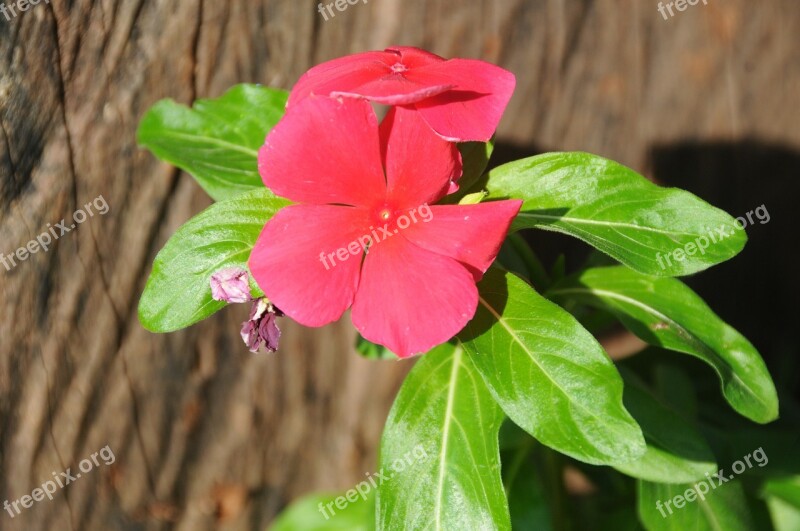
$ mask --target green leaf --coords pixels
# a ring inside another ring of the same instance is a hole
[[[550,280],[547,272],[539,259],[522,236],[518,234],[509,234],[503,244],[497,257],[498,262],[506,269],[515,273],[522,277],[534,285],[543,289],[550,285]]]
[[[776,479],[772,479],[766,482],[763,488],[764,493],[781,499],[800,510],[800,476],[795,475]]]
[[[770,497],[766,500],[775,531],[797,531],[800,527],[800,510],[778,498]]]
[[[510,517],[501,479],[498,433],[504,417],[462,347],[447,343],[435,348],[420,359],[406,378],[393,406],[385,426],[381,447],[381,471],[388,471],[385,481],[380,485],[377,498],[378,530],[423,529],[445,530],[466,529],[510,529]]]
[[[713,488],[707,480],[693,484],[663,484],[638,481],[638,510],[640,519],[648,531],[685,531],[689,529],[696,531],[753,531],[764,528],[754,526],[754,521],[740,482],[734,480],[718,485],[719,480],[713,479]],[[694,487],[693,494],[688,493]],[[679,506],[674,505],[678,496],[677,500]],[[702,498],[698,495],[702,491]]]
[[[470,193],[464,196],[459,200],[458,204],[463,206],[464,205],[471,205],[480,204],[487,195],[487,191],[480,191],[478,192]]]
[[[713,367],[721,379],[723,393],[726,399],[737,412],[757,422],[764,423],[775,419],[778,414],[778,400],[774,385],[765,365],[758,352],[749,341],[719,318],[698,295],[677,279],[656,278],[640,274],[621,266],[591,269],[561,283],[548,292],[548,296],[560,301],[574,299],[615,313],[625,326],[640,338],[648,343],[695,356]]]
[[[263,187],[257,166],[257,154],[267,135],[283,115],[288,93],[282,90],[246,84],[234,87],[217,99],[203,99],[196,101],[191,109],[168,99],[157,102],[143,117],[137,133],[137,142],[153,152],[157,157],[190,173],[213,199],[222,200],[248,190]]]
[[[661,401],[676,411],[680,411],[685,418],[695,419],[698,414],[697,394],[691,379],[681,368],[663,363],[659,363],[653,369],[653,375],[655,392]]]
[[[509,417],[517,424],[545,445],[585,462],[595,464],[618,464],[636,459],[644,453],[645,445],[641,430],[622,404],[623,388],[622,380],[611,361],[598,343],[571,315],[538,294],[525,282],[512,274],[492,268],[479,284],[480,296],[478,309],[474,318],[459,335],[470,358],[486,382],[494,397]]]
[[[554,262],[551,267],[549,274],[551,282],[557,282],[564,278],[566,274],[566,258],[564,254],[559,254],[559,255]]]
[[[675,412],[663,404],[647,390],[645,386],[629,371],[621,371],[625,382],[624,404],[642,428],[647,445],[647,449],[644,455],[635,461],[614,466],[618,470],[633,477],[659,483],[684,483],[702,479],[706,473],[713,474],[718,468],[712,451],[702,434]]]
[[[477,192],[480,188],[476,184],[479,180],[487,166],[494,147],[494,137],[488,142],[471,142],[459,143],[457,147],[462,155],[463,171],[462,176],[458,179],[459,190],[452,194],[445,197],[441,202],[445,204],[457,204],[466,194]]]
[[[373,343],[367,340],[357,333],[356,342],[356,348],[357,352],[367,359],[380,360],[398,360],[397,356],[384,346]]]
[[[296,501],[280,514],[270,527],[268,531],[373,531],[375,527],[375,509],[374,490],[367,492],[366,499],[351,494],[356,491],[352,489],[347,492],[352,495],[348,500],[345,493],[340,495],[332,494],[315,494],[304,497]],[[344,509],[340,509],[336,504],[337,499]]]
[[[776,531],[797,531],[800,527],[800,475],[786,478],[771,480],[764,485],[763,492],[775,530]]]
[[[258,236],[266,223],[279,209],[289,204],[287,200],[275,197],[267,189],[263,188],[214,204],[184,224],[168,241],[156,257],[153,268],[140,301],[138,311],[140,321],[144,327],[153,332],[169,332],[186,327],[208,317],[223,307],[227,303],[211,299],[210,278],[213,273],[223,268],[234,266],[247,268],[247,261]],[[254,297],[264,295],[251,278],[251,290]]]
[[[488,199],[519,198],[525,201],[511,229],[533,227],[565,233],[579,238],[624,264],[638,271],[660,276],[688,275],[733,257],[743,248],[746,238],[744,230],[735,229],[733,217],[685,191],[660,187],[620,164],[587,153],[549,153],[509,163],[489,171],[487,187],[490,193]],[[684,254],[682,261],[669,254],[677,249]],[[717,235],[718,228],[730,235],[723,239]],[[704,249],[699,253],[698,242],[703,242]],[[709,233],[715,237],[716,243],[712,242]],[[687,254],[693,245],[692,254]]]
[[[543,485],[542,474],[534,458],[532,451],[538,444],[525,433],[526,440],[520,447],[502,452],[503,478],[511,515],[512,529],[527,529],[541,531],[549,531],[553,529],[551,509],[548,505],[547,494]]]

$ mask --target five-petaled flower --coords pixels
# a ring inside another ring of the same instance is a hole
[[[510,224],[522,204],[517,199],[472,205],[435,205],[448,191],[461,173],[461,158],[455,145],[434,134],[421,113],[403,106],[392,107],[380,125],[366,100],[311,95],[294,105],[269,135],[259,154],[259,170],[265,185],[278,195],[298,203],[281,209],[264,227],[249,259],[250,270],[266,296],[288,316],[305,326],[321,326],[339,319],[348,308],[352,308],[352,322],[366,339],[384,345],[401,357],[422,353],[456,335],[475,314],[478,298],[476,283],[495,258]],[[394,235],[327,270],[319,262],[320,251],[345,246],[380,226]],[[415,223],[398,232],[396,219],[427,203],[433,215],[428,223]]]
[[[287,108],[291,108],[311,94],[360,98],[387,105],[405,106],[418,112],[429,126],[444,139],[456,142],[489,140],[496,128],[515,87],[515,78],[512,73],[497,66],[483,61],[470,59],[446,59],[426,51],[412,47],[394,47],[381,51],[373,51],[355,54],[332,60],[313,67],[298,80],[290,95]]]

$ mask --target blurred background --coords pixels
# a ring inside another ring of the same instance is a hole
[[[364,360],[353,350],[354,334],[349,320],[311,331],[284,321],[281,351],[272,355],[248,353],[238,334],[248,309],[235,306],[190,329],[167,335],[152,335],[140,326],[135,309],[156,252],[180,225],[212,202],[190,177],[136,147],[135,132],[141,116],[155,102],[167,96],[188,105],[197,98],[219,96],[234,83],[253,82],[288,89],[310,66],[341,55],[399,44],[419,46],[443,56],[481,58],[515,72],[518,86],[499,129],[493,164],[552,150],[583,150],[614,159],[664,185],[684,187],[737,217],[764,205],[771,220],[748,227],[749,244],[738,258],[688,280],[716,311],[756,345],[783,386],[798,388],[798,223],[794,217],[800,170],[800,11],[795,0],[709,0],[663,16],[654,0],[363,0],[325,20],[312,0],[49,0],[0,21],[0,251],[6,255],[101,194],[110,208],[10,270],[0,266],[0,501],[17,498],[108,445],[116,458],[14,518],[0,512],[0,529],[181,529],[262,530],[288,502],[310,491],[347,489],[376,469],[376,452],[383,422],[410,362]],[[568,271],[589,255],[585,244],[538,232],[527,236],[548,263],[564,252]]]

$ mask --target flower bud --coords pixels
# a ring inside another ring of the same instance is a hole
[[[218,271],[212,274],[210,281],[212,296],[214,300],[230,303],[242,303],[250,301],[251,297],[249,283],[249,275],[246,269],[238,267],[229,267]]]

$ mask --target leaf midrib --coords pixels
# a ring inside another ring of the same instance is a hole
[[[513,329],[508,326],[505,319],[499,314],[495,310],[486,300],[479,296],[479,300],[495,318],[506,330],[516,343],[518,343],[522,349],[539,369],[553,385],[557,389],[561,392],[568,402],[587,414],[591,418],[599,420],[602,418],[585,407],[582,403],[575,401],[565,389],[561,387],[559,383],[553,379],[549,372],[541,365],[539,361],[518,336],[514,333]],[[599,455],[605,455],[598,447]]]
[[[637,307],[652,315],[658,319],[666,322],[677,329],[678,333],[687,338],[691,344],[706,355],[731,369],[731,379],[739,383],[748,393],[767,409],[768,405],[760,397],[745,381],[740,378],[730,363],[729,363],[698,337],[680,324],[651,306],[637,300],[615,292],[593,288],[563,288],[565,289],[552,290],[547,294],[565,294],[572,293],[595,294],[622,301]]]
[[[698,234],[674,231],[669,231],[652,227],[645,226],[621,222],[592,220],[591,219],[541,214],[535,214],[528,212],[520,212],[517,217],[520,218],[530,218],[552,220],[576,224],[595,225],[626,228],[638,231],[649,232],[671,236],[675,235],[698,236]]]
[[[439,475],[437,487],[437,493],[435,515],[435,530],[441,530],[441,510],[443,503],[444,481],[446,469],[446,456],[449,444],[450,436],[450,426],[453,415],[453,407],[455,400],[455,394],[458,378],[458,371],[461,364],[462,348],[459,344],[454,351],[451,371],[449,380],[447,402],[444,418],[443,426],[442,445],[439,458]]]
[[[161,133],[160,138],[167,138],[171,137],[176,139],[185,140],[202,140],[214,145],[224,148],[239,152],[257,159],[258,155],[257,151],[213,137],[201,135],[183,133],[172,130],[168,130]],[[145,145],[149,144],[149,142],[145,141]]]

